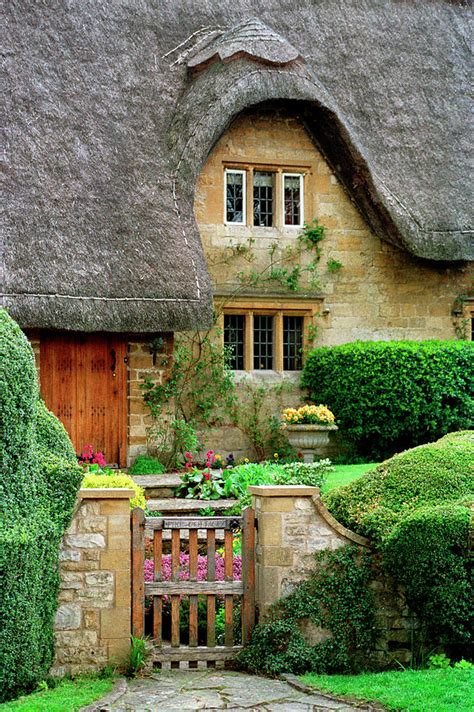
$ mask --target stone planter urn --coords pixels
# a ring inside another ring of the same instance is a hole
[[[312,463],[315,458],[315,454],[319,460],[324,454],[323,448],[329,444],[329,432],[338,430],[337,426],[333,424],[328,425],[310,424],[284,424],[284,430],[290,443],[296,450],[302,452],[305,463]]]

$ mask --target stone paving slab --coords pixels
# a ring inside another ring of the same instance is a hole
[[[151,673],[148,677],[130,681],[127,688],[118,699],[96,703],[96,710],[102,712],[178,712],[185,710],[224,710],[236,712],[259,710],[270,712],[352,712],[356,710],[368,712],[376,708],[369,705],[348,703],[317,692],[306,693],[294,688],[287,682],[227,670],[219,671],[212,670],[196,671],[173,670]]]

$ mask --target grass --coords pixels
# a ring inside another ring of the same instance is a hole
[[[333,472],[329,473],[326,483],[322,489],[323,494],[333,489],[349,483],[358,478],[369,470],[375,468],[378,463],[362,463],[364,464],[342,465],[335,465]]]
[[[80,676],[73,679],[66,678],[57,682],[54,687],[26,695],[10,702],[0,704],[0,712],[74,712],[107,694],[111,690],[113,683],[113,678],[100,678],[89,676]]]
[[[471,712],[474,708],[474,671],[449,668],[432,670],[410,670],[354,675],[318,675],[310,673],[301,677],[302,681],[320,690],[338,695],[349,696],[366,701],[382,703],[388,709],[403,712]]]

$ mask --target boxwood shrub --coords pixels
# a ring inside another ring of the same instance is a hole
[[[394,342],[355,342],[338,346],[317,348],[309,354],[304,368],[302,384],[309,389],[311,400],[327,404],[335,414],[342,436],[359,455],[379,460],[401,450],[434,440],[448,432],[474,427],[474,343],[461,341]]]
[[[469,544],[472,533],[472,517],[470,506],[474,499],[474,431],[465,431],[448,435],[434,443],[428,444],[403,452],[386,461],[354,482],[326,494],[324,500],[331,513],[344,525],[371,538],[382,553],[385,567],[405,588],[408,603],[420,616],[431,639],[440,642],[466,644],[472,639],[472,600],[474,600]]]
[[[0,310],[0,702],[32,689],[48,672],[54,653],[53,625],[59,585],[58,555],[61,538],[70,520],[82,475],[76,461],[73,449],[62,426],[38,399],[39,393],[33,353],[27,339],[5,310]]]

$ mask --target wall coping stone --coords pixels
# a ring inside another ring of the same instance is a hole
[[[255,496],[266,497],[311,497],[316,510],[332,529],[345,538],[367,548],[371,548],[371,540],[348,529],[339,522],[332,516],[323,503],[320,496],[320,488],[301,485],[294,485],[266,486],[262,485],[260,486],[248,486],[249,493]]]
[[[81,488],[78,495],[80,499],[130,499],[135,496],[135,490],[128,488]]]
[[[371,540],[348,529],[334,518],[326,508],[319,495],[317,495],[312,497],[313,503],[320,516],[326,521],[328,525],[341,535],[346,538],[364,547],[371,548]]]
[[[263,497],[318,497],[320,492],[320,488],[301,485],[280,485],[278,486],[264,485],[258,486],[249,486],[248,491],[250,494]]]

